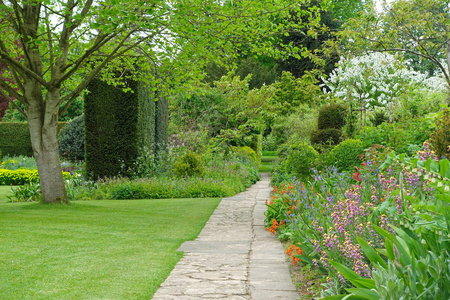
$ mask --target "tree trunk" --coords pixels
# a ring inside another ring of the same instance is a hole
[[[62,174],[62,170],[59,157],[59,150],[57,134],[58,108],[56,104],[59,97],[59,90],[48,91],[46,97],[46,101],[43,101],[40,84],[29,80],[25,87],[29,102],[26,113],[27,113],[31,142],[40,180],[42,194],[44,203],[68,203],[67,195]]]

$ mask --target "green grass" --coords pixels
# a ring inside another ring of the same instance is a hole
[[[263,150],[262,153],[263,156],[276,156],[276,151],[273,151]]]
[[[272,170],[276,162],[277,157],[273,155],[269,155],[265,156],[262,156],[261,160],[261,164],[259,170],[259,172],[266,173],[270,173]],[[273,154],[274,151],[265,151],[266,154]]]
[[[76,202],[66,206],[56,205],[43,205],[35,203],[8,203],[5,197],[10,187],[0,187],[0,299],[150,299],[181,257],[183,253],[175,251],[184,241],[194,239],[199,233],[219,202],[219,198],[193,199],[129,200],[118,201],[110,200]]]

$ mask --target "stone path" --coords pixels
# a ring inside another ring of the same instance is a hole
[[[295,300],[299,298],[290,277],[288,263],[281,243],[264,228],[264,222],[265,200],[269,198],[271,189],[269,175],[260,173],[261,180],[245,191],[233,197],[223,199],[196,240],[186,242],[177,250],[185,252],[184,257],[180,260],[171,273],[152,298],[154,300],[178,299],[182,300],[195,299],[223,299],[238,300],[242,299],[263,300]]]

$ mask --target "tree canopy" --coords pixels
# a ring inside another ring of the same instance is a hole
[[[58,148],[56,136],[56,124],[61,114],[68,110],[77,97],[97,75],[111,83],[120,84],[120,79],[127,76],[146,81],[154,88],[170,88],[196,76],[198,67],[208,62],[230,57],[245,51],[278,57],[289,51],[299,51],[294,47],[285,47],[278,37],[285,32],[299,30],[307,26],[315,29],[320,19],[320,9],[312,7],[307,0],[301,2],[290,0],[264,1],[246,0],[239,1],[191,0],[169,1],[161,0],[113,1],[73,0],[58,1],[54,0],[0,0],[0,62],[8,66],[2,75],[10,80],[0,80],[0,93],[6,97],[12,106],[23,114],[29,125],[34,154],[40,175],[41,189],[46,202],[66,202],[67,198],[59,164]],[[300,16],[308,15],[308,23],[292,24],[286,16],[293,12]],[[160,74],[177,71],[178,76],[167,77]]]
[[[346,26],[346,30],[340,31],[340,35],[345,42],[344,50],[396,52],[402,53],[409,63],[417,69],[427,69],[431,71],[438,70],[444,76],[450,88],[450,76],[449,72],[450,56],[450,1],[446,0],[397,0],[389,3],[384,2],[384,8],[380,13],[373,9],[364,12],[357,18],[351,19]]]

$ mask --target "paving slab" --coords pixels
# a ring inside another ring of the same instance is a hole
[[[161,285],[152,299],[159,300],[179,299],[183,300],[206,299],[255,300],[297,300],[299,296],[291,280],[289,268],[284,249],[280,242],[264,228],[264,213],[266,209],[265,202],[270,196],[271,189],[269,174],[260,174],[261,180],[253,185],[244,192],[232,197],[223,198],[196,240],[183,243],[178,250],[184,252],[184,256],[177,264],[169,276]]]

